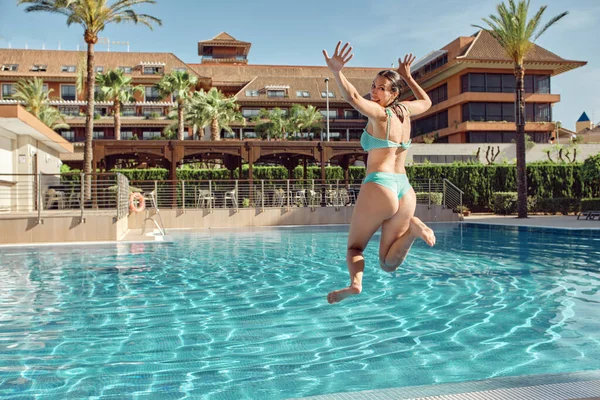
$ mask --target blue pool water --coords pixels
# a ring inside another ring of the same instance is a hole
[[[321,394],[484,379],[493,377],[570,372],[600,368],[600,232],[494,228],[467,224],[434,224],[439,243],[433,249],[416,242],[403,268],[391,275],[377,269],[377,235],[368,247],[363,294],[335,305],[326,304],[326,294],[349,283],[344,258],[348,227],[319,227],[176,233],[173,244],[131,244],[0,249],[0,397],[57,399],[94,397],[127,398],[281,399]]]

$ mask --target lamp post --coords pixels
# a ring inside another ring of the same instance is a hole
[[[329,91],[328,86],[329,78],[325,78],[326,92],[326,114],[327,112],[326,125],[327,141],[330,141],[330,132],[329,121],[330,117],[329,112]]]

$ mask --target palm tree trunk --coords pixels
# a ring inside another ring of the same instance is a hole
[[[211,122],[211,139],[212,141],[216,141],[220,140],[220,136],[218,120],[215,118],[213,118]]]
[[[86,95],[87,105],[86,116],[85,135],[84,158],[84,173],[88,174],[97,171],[92,171],[92,166],[93,152],[92,148],[94,115],[94,88],[95,84],[94,63],[94,42],[88,40],[87,45],[87,72],[86,87],[87,91]],[[91,175],[86,180],[85,199],[91,199]]]
[[[183,102],[182,100],[178,100],[178,108],[177,112],[178,116],[178,140],[184,140],[184,130],[183,109]]]
[[[121,140],[121,118],[120,114],[121,106],[120,101],[116,100],[114,102],[114,126],[115,124],[114,131],[115,139],[117,140]]]
[[[522,64],[515,64],[516,88],[516,138],[517,180],[517,206],[518,218],[527,218],[528,211],[527,208],[527,188],[526,156],[525,135],[525,112],[524,89],[524,68]]]

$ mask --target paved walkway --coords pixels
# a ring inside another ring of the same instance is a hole
[[[501,225],[510,225],[536,227],[562,228],[577,229],[600,229],[600,220],[597,219],[593,220],[577,219],[577,215],[562,216],[564,215],[532,215],[525,219],[520,219],[513,216],[503,216],[491,214],[473,214],[464,218],[464,222]]]

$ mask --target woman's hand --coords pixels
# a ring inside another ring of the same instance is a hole
[[[335,51],[332,57],[330,58],[326,50],[322,50],[328,67],[332,72],[338,72],[342,70],[346,63],[348,63],[353,57],[352,51],[352,47],[349,47],[349,43],[346,43],[340,51],[340,46],[342,42],[338,41]]]
[[[411,73],[410,68],[416,57],[411,54],[413,53],[405,55],[403,62],[401,58],[398,59],[399,63],[399,67],[397,71],[404,80],[406,81],[411,78]]]

